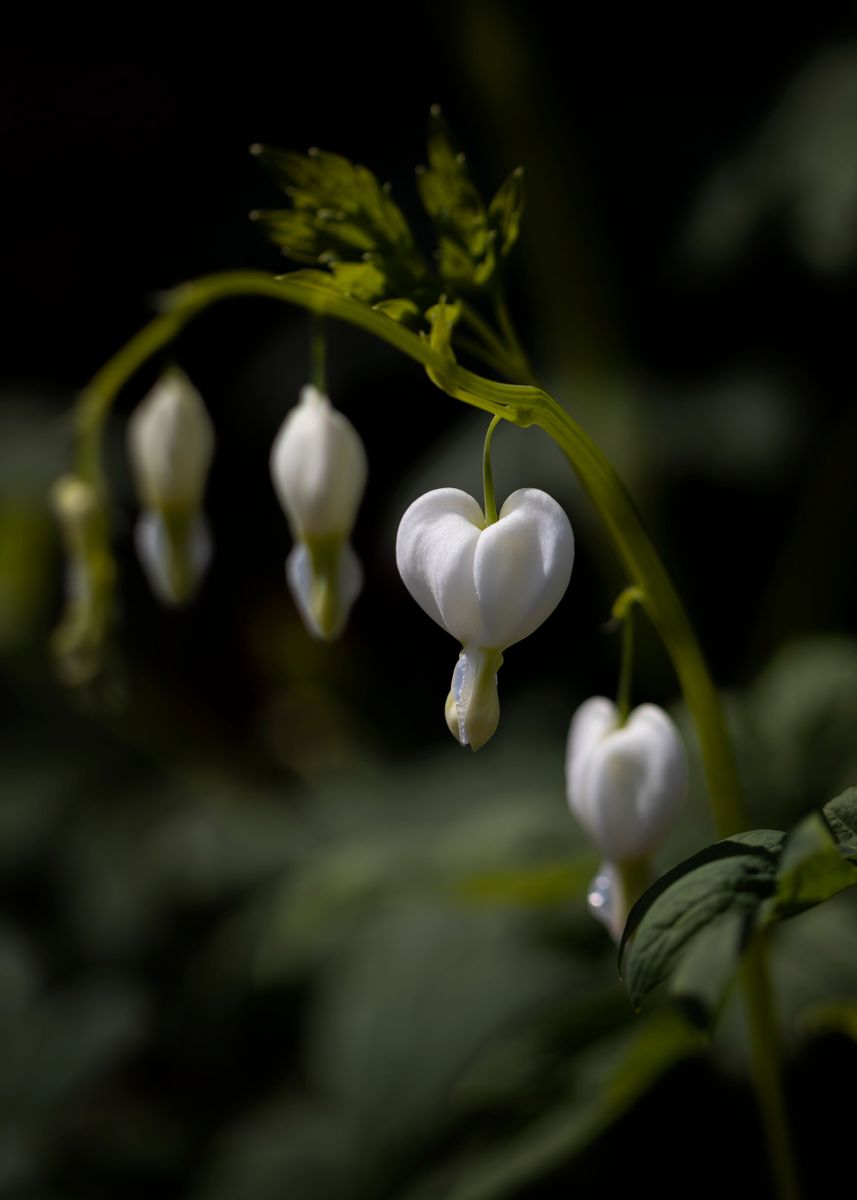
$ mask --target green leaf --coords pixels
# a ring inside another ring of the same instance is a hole
[[[624,1114],[673,1066],[699,1052],[702,1044],[698,1035],[672,1013],[659,1013],[634,1026],[632,1034],[596,1042],[589,1053],[574,1065],[575,1094],[572,1100],[553,1108],[550,1113],[465,1166],[448,1194],[448,1200],[502,1200],[520,1195],[528,1185],[537,1182],[573,1159]]]
[[[523,168],[518,166],[500,187],[489,205],[488,218],[490,225],[497,231],[499,252],[502,257],[506,257],[513,247],[519,236],[524,205]]]
[[[735,929],[724,928],[718,935],[708,935],[701,949],[697,947],[678,982],[700,1007],[706,1007],[720,990],[728,972],[724,957],[730,944],[735,948],[735,963],[754,925],[759,906],[775,892],[778,857],[785,835],[778,831],[756,830],[723,840],[685,861],[645,893],[631,911],[620,950],[620,959],[631,935],[636,934],[627,956],[626,976],[633,1003],[637,1007],[675,972],[695,946],[696,940],[712,926],[728,919]],[[716,984],[712,989],[699,989],[698,982],[706,950],[716,949],[719,962]],[[743,922],[743,935],[731,940],[739,919]]]
[[[331,264],[331,270],[335,281],[345,294],[363,302],[371,303],[383,297],[387,284],[387,276],[373,263],[352,263],[338,262]]]
[[[453,304],[442,298],[438,303],[427,310],[425,316],[430,326],[429,340],[432,349],[454,360],[454,354],[451,348],[452,332],[461,312],[461,304],[457,302]]]
[[[849,859],[857,858],[857,788],[852,787],[830,802],[823,809],[824,817],[837,844]]]
[[[299,262],[346,263],[371,263],[375,273],[371,287],[368,272],[361,273],[357,288],[370,296],[420,293],[429,284],[429,270],[418,250],[406,220],[385,186],[381,186],[370,170],[341,156],[313,149],[306,155],[265,146],[254,146],[253,151],[291,201],[292,209],[266,210],[252,214],[282,251]],[[384,278],[382,293],[378,293],[379,276]]]
[[[482,286],[490,280],[496,265],[494,246],[496,231],[491,225],[483,199],[471,180],[465,157],[455,149],[439,108],[435,105],[430,112],[427,145],[428,166],[417,170],[417,184],[422,202],[437,231],[439,270],[443,282],[456,289]]]
[[[812,813],[799,823],[787,838],[781,855],[777,879],[776,893],[765,912],[766,920],[774,920],[794,915],[825,901],[842,890],[857,883],[857,867],[844,856],[822,814]]]
[[[705,928],[694,938],[689,948],[680,961],[669,984],[669,993],[695,1025],[705,1028],[720,1008],[734,976],[742,952],[752,931],[752,924],[746,912],[740,910],[728,914]]]
[[[393,320],[414,328],[422,323],[422,314],[419,308],[412,300],[405,298],[390,298],[373,305],[374,310],[382,313]]]
[[[583,893],[597,865],[597,860],[588,853],[570,861],[540,863],[530,866],[483,874],[463,880],[457,891],[466,899],[480,903],[538,907],[565,904],[572,898]]]

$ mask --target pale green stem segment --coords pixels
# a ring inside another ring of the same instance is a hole
[[[617,704],[620,726],[626,723],[630,710],[630,700],[633,669],[633,619],[634,605],[643,602],[644,596],[641,587],[631,586],[622,592],[614,604],[612,612],[613,618],[622,622],[622,645],[620,675],[617,693]]]
[[[485,438],[483,452],[483,474],[484,508],[486,524],[494,524],[498,519],[491,459],[491,444],[494,432],[501,419],[501,416],[494,416],[489,424]]]
[[[326,338],[323,316],[315,314],[313,318],[311,345],[311,378],[314,385],[322,394],[327,394],[326,377]]]
[[[81,396],[77,410],[77,472],[89,482],[103,489],[100,459],[102,427],[116,393],[143,363],[171,341],[192,318],[218,300],[241,296],[260,296],[302,306],[315,313],[340,318],[379,337],[424,366],[434,384],[453,397],[523,427],[538,426],[564,451],[608,531],[628,577],[642,592],[641,602],[670,655],[698,734],[715,826],[721,838],[746,829],[738,775],[720,702],[683,605],[628,493],[609,461],[567,412],[546,392],[531,384],[508,384],[484,379],[431,348],[426,338],[302,271],[278,278],[259,272],[232,272],[205,277],[177,288],[166,297],[165,309],[105,365]],[[786,1118],[779,1075],[778,1054],[769,987],[762,949],[758,947],[745,964],[744,977],[752,1040],[755,1082],[783,1200],[796,1196]],[[499,362],[515,358],[493,334],[491,350]],[[466,309],[462,315],[484,336],[483,322]],[[509,375],[520,378],[524,372],[517,363]]]

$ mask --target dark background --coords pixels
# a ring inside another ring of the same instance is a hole
[[[3,858],[4,920],[6,979],[33,978],[20,1009],[53,1013],[94,979],[109,992],[29,1034],[3,1033],[43,1048],[3,1094],[12,1119],[0,1184],[12,1196],[268,1196],[263,1180],[211,1183],[223,1139],[277,1087],[296,1096],[313,1088],[306,1047],[326,1019],[317,997],[318,960],[264,987],[249,967],[241,994],[211,983],[194,954],[290,873],[324,860],[331,826],[344,838],[383,820],[372,805],[435,804],[414,781],[447,736],[441,711],[457,649],[410,601],[396,576],[392,540],[403,507],[430,485],[478,487],[484,419],[436,392],[415,366],[346,327],[329,330],[329,392],[360,429],[370,458],[370,483],[354,538],[368,581],[341,645],[322,648],[304,636],[281,578],[289,537],[267,476],[269,442],[308,374],[308,317],[259,300],[230,301],[197,320],[173,349],[213,412],[219,446],[207,499],[217,558],[199,600],[188,613],[164,613],[149,596],[131,549],[134,503],[124,461],[122,420],[168,358],[146,370],[122,393],[107,441],[121,579],[116,639],[104,685],[85,697],[64,694],[53,681],[45,645],[60,606],[61,563],[42,498],[71,453],[67,411],[89,376],[147,319],[155,294],[192,276],[229,268],[290,269],[246,214],[279,200],[247,149],[252,142],[336,150],[387,178],[426,246],[431,242],[413,182],[429,106],[439,101],[486,195],[520,162],[527,170],[528,213],[508,281],[513,311],[541,378],[618,463],[680,585],[719,683],[741,695],[757,722],[760,690],[798,705],[810,682],[768,674],[772,657],[806,635],[837,636],[806,651],[804,666],[824,683],[852,653],[855,632],[853,456],[857,375],[853,345],[857,207],[846,202],[857,124],[854,88],[834,82],[857,72],[853,22],[843,8],[768,20],[760,13],[681,21],[576,14],[562,34],[538,4],[413,5],[384,22],[363,12],[305,11],[212,46],[176,34],[148,45],[7,45],[2,56],[0,120],[6,325],[2,369],[6,595],[1,609],[9,847]],[[503,666],[499,742],[472,761],[444,742],[436,786],[459,820],[479,777],[561,796],[561,743],[571,709],[589,694],[614,691],[617,645],[602,629],[622,581],[599,528],[542,435],[500,430],[494,465],[499,494],[527,482],[558,494],[579,538],[572,585],[556,616]],[[696,1062],[668,1078],[604,1140],[524,1195],[554,1195],[557,1185],[625,1187],[625,1163],[667,1116],[685,1144],[725,1106],[737,1115],[731,1137],[751,1156],[757,1133],[743,1085]],[[493,1101],[490,1121],[439,1120],[431,1141],[403,1140],[381,1170],[330,1182],[317,1162],[364,1160],[334,1139],[296,1176],[258,1169],[259,1177],[304,1197],[403,1195],[422,1167],[519,1126],[563,1093],[559,1081],[541,1078]],[[824,764],[781,769],[788,782],[749,790],[754,823],[781,827],[824,799],[854,757],[851,718],[837,708],[844,731]],[[822,1122],[799,1097],[822,1088],[854,1057],[853,1043],[834,1033],[798,1053],[791,1083],[808,1161]],[[662,652],[643,630],[637,692],[667,705],[678,690]],[[74,1075],[69,1048],[85,1043],[89,1020],[98,1030],[127,1018],[134,1034]],[[352,777],[363,779],[360,804],[330,800],[332,817],[317,817],[311,798]],[[821,63],[798,116],[776,118],[804,72]],[[137,842],[155,833],[165,853],[134,876]],[[201,843],[181,831],[189,807],[212,821]],[[800,726],[809,748],[830,728],[823,711]],[[841,194],[845,201],[812,224],[812,197]],[[711,1194],[729,1182],[730,1163],[712,1164]],[[610,953],[587,932],[583,953],[606,963]],[[527,747],[552,755],[552,768],[530,767]],[[689,1089],[703,1115],[692,1123],[680,1102]],[[124,1019],[122,986],[143,997]],[[537,936],[564,946],[560,923]],[[71,1082],[49,1086],[59,1061]],[[670,1175],[661,1194],[684,1194]],[[223,958],[244,962],[230,940]],[[418,921],[405,941],[421,946]]]

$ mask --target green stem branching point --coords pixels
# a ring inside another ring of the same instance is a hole
[[[494,432],[502,417],[494,416],[489,424],[484,441],[483,456],[483,474],[484,508],[486,524],[494,524],[498,519],[491,459],[491,445]]]

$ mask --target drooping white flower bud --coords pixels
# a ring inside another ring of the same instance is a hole
[[[143,509],[136,531],[138,555],[154,593],[163,603],[177,605],[191,598],[211,560],[211,536],[200,508],[214,450],[214,430],[201,396],[184,373],[175,368],[166,372],[132,413],[128,425],[128,449],[138,495]]]
[[[674,721],[657,705],[643,704],[632,711],[623,725],[615,702],[604,697],[592,697],[579,707],[572,720],[567,743],[566,770],[568,805],[605,858],[590,891],[589,905],[618,941],[631,904],[647,885],[648,857],[666,836],[685,800],[687,789],[687,766],[685,750]]]
[[[63,614],[52,640],[54,654],[63,679],[74,686],[88,683],[96,676],[100,668],[111,615],[114,568],[107,541],[106,518],[100,498],[95,488],[77,475],[64,475],[55,482],[51,490],[51,505],[59,527],[66,559],[66,594]]]
[[[574,558],[574,540],[570,522],[561,507],[547,494],[536,489],[520,489],[509,496],[495,521],[489,525],[476,499],[459,489],[444,488],[429,492],[412,503],[400,521],[396,547],[397,565],[405,586],[424,611],[463,644],[446,705],[447,724],[460,743],[478,749],[493,735],[500,717],[495,676],[502,662],[502,651],[529,635],[550,615],[567,589]]]
[[[273,443],[270,465],[273,484],[288,520],[295,545],[285,565],[288,583],[305,625],[314,636],[330,641],[341,633],[362,585],[362,570],[349,542],[366,483],[367,465],[363,443],[353,426],[315,386],[302,388],[298,405],[288,413]]]

